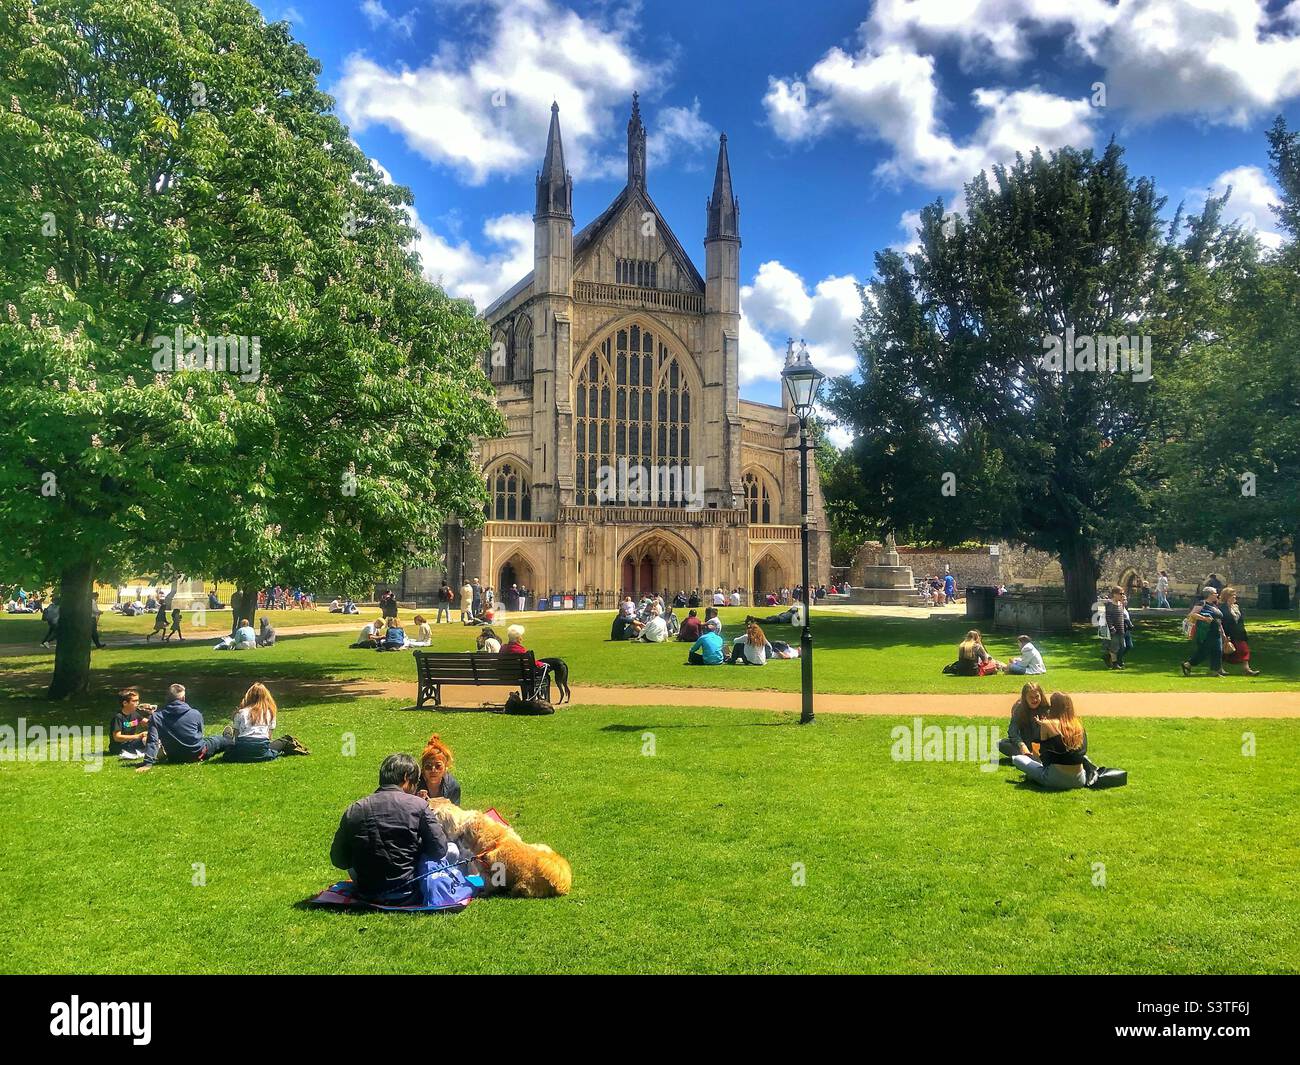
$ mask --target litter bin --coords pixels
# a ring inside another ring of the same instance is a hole
[[[990,586],[970,586],[965,589],[966,603],[966,618],[977,620],[992,620],[995,615],[995,603],[997,596],[997,588]]]
[[[1262,583],[1257,586],[1258,592],[1257,609],[1268,610],[1288,610],[1290,605],[1289,588],[1288,584],[1272,582],[1273,583]]]

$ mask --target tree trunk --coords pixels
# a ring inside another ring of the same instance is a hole
[[[1095,549],[1090,541],[1076,540],[1062,546],[1060,559],[1064,580],[1066,602],[1071,621],[1078,622],[1091,621],[1096,595],[1096,586],[1101,570],[1095,556]]]
[[[83,561],[66,567],[60,575],[59,600],[60,613],[57,628],[57,641],[53,675],[47,695],[52,700],[86,692],[89,686],[92,640],[92,618],[91,597],[93,593],[93,562]]]

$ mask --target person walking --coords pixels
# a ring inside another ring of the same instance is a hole
[[[450,622],[450,609],[454,596],[445,578],[441,583],[436,596],[436,608],[435,623]]]
[[[1227,663],[1241,664],[1245,675],[1257,676],[1260,672],[1251,666],[1251,650],[1249,646],[1245,624],[1245,617],[1238,603],[1238,594],[1236,588],[1226,587],[1221,594],[1222,606],[1222,626],[1225,643],[1223,661]]]
[[[1170,583],[1169,577],[1167,571],[1161,570],[1157,579],[1156,590],[1156,604],[1157,608],[1170,609],[1170,604],[1168,594]]]
[[[57,597],[52,597],[50,604],[46,606],[42,612],[42,619],[47,625],[47,631],[41,642],[42,648],[48,648],[51,642],[57,642],[60,608]]]
[[[474,589],[468,581],[462,584],[460,591],[460,620],[462,624],[472,624],[474,620]]]
[[[1197,645],[1194,654],[1181,665],[1183,676],[1190,676],[1193,668],[1208,656],[1211,676],[1222,677],[1228,675],[1222,668],[1223,646],[1223,613],[1219,605],[1219,590],[1208,585],[1204,588],[1202,598],[1195,603],[1186,618],[1193,627],[1192,633]]]

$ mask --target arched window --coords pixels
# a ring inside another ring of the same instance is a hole
[[[746,504],[750,524],[772,524],[774,515],[779,511],[779,504],[767,479],[754,470],[746,472],[743,479]]]
[[[515,324],[512,344],[513,350],[511,379],[518,381],[528,381],[532,374],[533,338],[531,320],[527,314],[521,314]]]
[[[514,348],[513,328],[507,325],[493,330],[492,341],[488,356],[488,375],[495,385],[513,380]]]
[[[686,484],[686,478],[695,476],[690,466],[691,396],[684,371],[670,349],[650,331],[636,324],[618,330],[587,354],[578,372],[575,393],[575,486],[578,505],[650,503],[661,506],[684,506],[698,486]],[[646,488],[655,493],[651,499],[627,497],[628,485],[617,483],[618,459],[626,459],[628,470],[640,466],[646,468]],[[599,491],[612,486],[614,493]]]
[[[531,521],[531,496],[529,480],[526,473],[512,462],[507,461],[496,466],[487,473],[487,483],[490,498],[485,511],[488,520],[507,521]]]

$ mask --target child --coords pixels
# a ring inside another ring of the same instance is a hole
[[[122,761],[136,761],[144,758],[150,716],[157,707],[152,704],[141,704],[137,687],[121,689],[118,694],[120,706],[119,712],[114,716],[111,727],[109,753],[117,753]]]
[[[180,608],[174,608],[171,613],[171,626],[170,631],[164,634],[162,638],[163,642],[168,642],[173,635],[177,637],[182,643],[185,639],[181,633],[181,622],[182,614]]]

